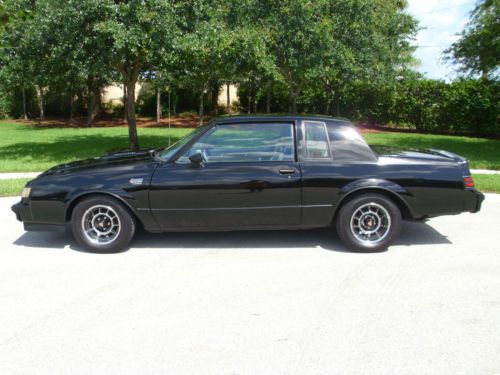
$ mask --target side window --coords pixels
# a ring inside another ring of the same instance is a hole
[[[293,125],[289,123],[263,123],[249,124],[241,124],[219,125],[196,141],[188,151],[176,161],[180,163],[189,163],[189,157],[194,154],[198,153],[203,156],[204,162],[208,163],[221,162],[239,162],[294,161]]]
[[[303,156],[307,159],[331,159],[330,149],[328,139],[325,123],[314,121],[303,121],[303,130],[304,138],[301,142],[301,151]]]

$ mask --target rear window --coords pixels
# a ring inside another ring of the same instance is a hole
[[[329,124],[327,128],[330,142],[331,152],[334,162],[370,161],[375,161],[378,159],[376,155],[357,131],[350,126],[344,126],[333,124]]]

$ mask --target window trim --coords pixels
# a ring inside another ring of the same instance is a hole
[[[304,146],[300,153],[300,159],[308,161],[314,161],[333,162],[333,156],[331,150],[331,144],[326,123],[326,122],[322,121],[312,120],[302,120],[300,125],[301,131],[302,139],[304,143]],[[307,152],[306,126],[305,123],[312,123],[321,124],[325,133],[327,145],[328,157],[322,157],[318,158],[308,157]]]
[[[245,161],[221,161],[204,163],[205,165],[226,164],[239,164],[262,163],[297,163],[298,155],[296,131],[295,132],[296,124],[296,120],[284,121],[265,121],[259,120],[257,121],[234,122],[220,123],[216,123],[211,127],[194,139],[176,154],[172,160],[176,164],[181,165],[185,165],[189,164],[177,162],[184,154],[190,150],[192,146],[204,136],[214,133],[218,127],[222,127],[230,125],[239,125],[272,124],[281,124],[290,125],[292,128],[291,134],[292,136],[293,160],[288,161],[282,160]]]

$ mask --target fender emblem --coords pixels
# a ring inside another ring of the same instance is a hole
[[[142,185],[143,183],[143,178],[132,178],[129,180],[130,184],[135,185]]]

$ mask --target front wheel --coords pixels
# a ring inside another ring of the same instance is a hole
[[[400,210],[392,200],[380,194],[364,194],[356,197],[350,200],[345,204],[341,208],[336,221],[336,226],[337,232],[340,238],[345,245],[352,250],[357,251],[365,251],[375,252],[385,250],[398,236],[400,232],[402,224],[402,219]]]
[[[123,250],[130,242],[135,232],[136,227],[134,218],[123,204],[116,200],[110,197],[98,196],[85,199],[77,204],[73,212],[71,222],[72,231],[75,238],[80,245],[91,252],[109,253]]]

